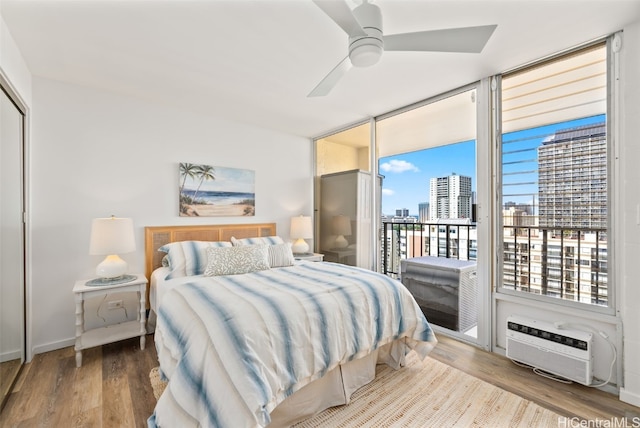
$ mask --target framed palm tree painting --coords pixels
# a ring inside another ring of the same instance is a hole
[[[255,172],[251,170],[213,166],[200,164],[179,163],[179,215],[191,217],[206,216],[255,216]]]

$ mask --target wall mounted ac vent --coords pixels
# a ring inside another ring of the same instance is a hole
[[[553,324],[516,315],[512,315],[507,318],[506,343],[506,356],[511,359],[534,367],[561,377],[589,386],[592,382],[592,343],[593,335],[588,332],[570,329],[559,329]]]

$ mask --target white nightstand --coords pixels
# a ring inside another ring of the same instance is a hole
[[[319,262],[323,261],[324,256],[323,254],[315,253],[311,253],[313,254],[302,255],[298,255],[294,254],[294,259],[297,260],[302,260],[315,262]]]
[[[145,322],[146,292],[147,278],[141,274],[136,274],[134,280],[125,283],[112,285],[88,286],[86,280],[77,281],[72,289],[75,295],[76,313],[76,340],[75,344],[76,360],[76,367],[82,367],[82,350],[89,348],[133,337],[140,336],[140,346],[143,351],[145,344],[146,327]],[[136,321],[128,321],[84,331],[84,301],[89,298],[109,295],[110,293],[133,292],[139,292],[139,314]]]

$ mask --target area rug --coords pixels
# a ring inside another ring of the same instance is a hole
[[[159,371],[159,367],[156,367],[151,370],[149,375],[154,395],[157,401],[168,384],[162,380]]]
[[[534,403],[447,365],[428,357],[422,363],[414,352],[407,356],[407,365],[399,370],[394,370],[385,365],[378,365],[376,379],[352,395],[350,404],[331,408],[307,420],[296,424],[294,428],[330,427],[334,428],[363,427],[371,428],[438,427],[557,427],[561,416]],[[160,379],[156,368],[149,374],[156,399],[161,395],[165,385]]]

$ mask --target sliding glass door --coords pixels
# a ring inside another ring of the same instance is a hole
[[[478,343],[480,289],[488,283],[479,279],[477,266],[481,251],[478,244],[477,208],[478,204],[477,137],[477,110],[478,88],[474,85],[380,118],[376,122],[376,141],[379,173],[384,177],[381,201],[381,237],[380,242],[381,262],[380,271],[401,281],[412,293],[430,322],[438,330],[474,343]]]

